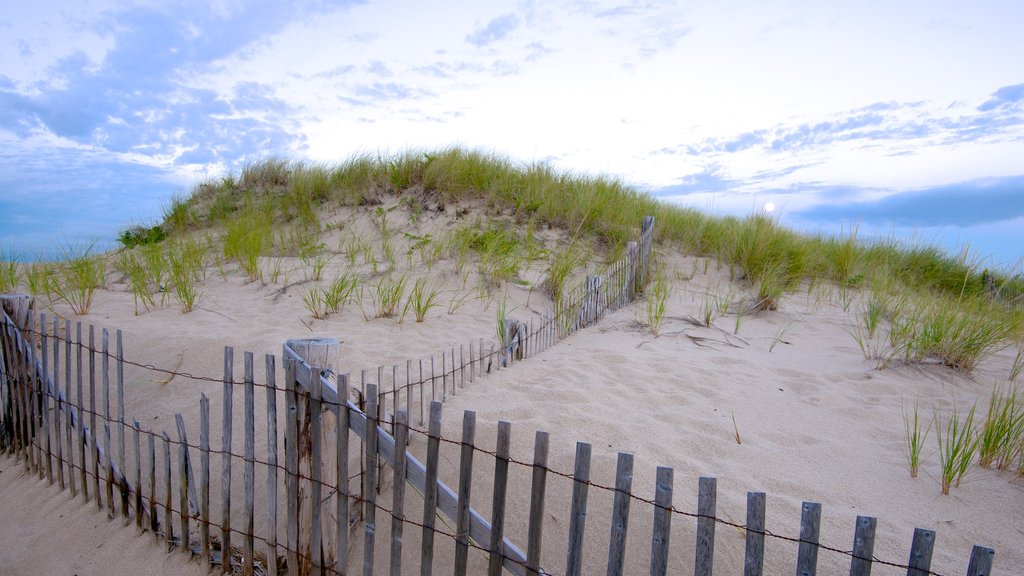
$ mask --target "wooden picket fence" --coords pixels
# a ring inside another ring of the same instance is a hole
[[[261,372],[252,353],[244,352],[240,379],[236,375],[234,349],[225,347],[223,376],[194,378],[222,383],[220,447],[213,446],[209,397],[200,395],[197,444],[182,414],[175,414],[175,431],[147,430],[124,414],[125,367],[146,368],[125,358],[121,332],[115,332],[112,351],[109,332],[81,324],[35,317],[27,296],[3,299],[0,448],[20,459],[27,471],[147,531],[188,556],[194,555],[228,573],[259,574],[430,573],[434,567],[453,573],[583,574],[589,505],[591,530],[598,519],[592,491],[610,497],[606,573],[622,575],[636,558],[625,543],[630,520],[641,506],[651,511],[650,574],[668,574],[673,520],[683,516],[696,522],[695,575],[711,574],[717,525],[738,526],[716,516],[716,479],[700,478],[697,510],[689,513],[673,506],[673,469],[659,467],[653,502],[632,495],[633,456],[619,453],[613,487],[591,482],[591,445],[578,442],[573,473],[560,473],[548,466],[548,433],[537,432],[532,463],[517,463],[510,455],[511,423],[499,422],[496,450],[477,445],[475,413],[465,412],[460,442],[441,438],[442,403],[469,382],[532,355],[637,297],[649,275],[653,220],[645,218],[639,241],[601,277],[592,276],[537,325],[508,332],[499,342],[480,342],[441,355],[440,374],[414,363],[361,373],[359,384],[337,369],[339,343],[329,340],[292,340],[284,344],[280,364],[274,355],[264,355]],[[820,504],[804,502],[798,539],[797,574],[816,574],[819,552],[849,557],[851,574],[869,574],[873,562],[875,519],[858,517],[852,552],[819,545]],[[550,481],[563,480],[571,486],[571,509],[565,557],[541,558],[546,525],[544,509]],[[766,539],[778,538],[765,529],[765,494],[749,493],[745,525],[744,575],[762,574]],[[907,563],[890,562],[914,576],[929,575],[935,532],[917,529]],[[531,480],[530,494],[519,502],[506,499],[512,467],[527,467]],[[529,508],[524,547],[510,540],[508,507]],[[975,545],[969,561],[968,576],[990,574],[994,551]],[[441,447],[454,445],[459,461],[457,478],[441,478]],[[490,509],[486,515],[471,506],[472,487],[491,480]],[[411,428],[409,416],[418,410],[429,423],[428,431]],[[265,435],[257,451],[256,417],[265,418]],[[241,421],[234,407],[235,391],[242,390]],[[402,549],[414,534],[419,537],[419,550]],[[421,443],[410,440],[410,434],[426,439]],[[410,499],[408,488],[423,496]]]

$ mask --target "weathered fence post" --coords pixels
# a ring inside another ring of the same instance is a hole
[[[298,484],[298,514],[299,518],[298,551],[301,575],[334,565],[336,561],[338,534],[336,492],[325,498],[319,498],[322,486],[334,487],[346,479],[337,478],[337,419],[331,411],[322,409],[321,376],[336,373],[340,352],[340,340],[327,338],[288,340],[285,345],[309,365],[310,390],[297,393],[297,410],[293,417],[297,419],[296,426],[297,436],[295,444],[287,443],[287,450],[297,450],[297,471],[300,476],[310,479],[308,487]],[[339,403],[347,397],[347,391],[338,390]]]

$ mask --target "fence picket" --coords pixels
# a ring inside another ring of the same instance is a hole
[[[157,466],[156,464],[155,435],[150,428],[147,432],[147,439],[150,467],[149,472],[150,496],[149,500],[150,506],[150,529],[155,538],[159,538],[158,530],[159,524],[157,505],[158,500],[156,492],[157,478],[156,474]]]
[[[583,543],[587,510],[587,503],[590,475],[591,445],[587,443],[577,442],[573,478],[573,484],[568,541],[566,575],[571,576],[579,576],[582,570],[583,550]]]
[[[139,530],[144,530],[143,515],[141,473],[142,467],[140,439],[141,433],[141,429],[138,420],[133,420],[133,443],[135,459],[135,503],[136,525]]]
[[[115,333],[116,361],[116,377],[118,449],[118,463],[121,470],[126,472],[125,441],[125,430],[126,424],[124,409],[124,361],[122,332],[119,328]],[[122,514],[126,525],[129,521],[129,491],[125,475],[120,487]]]
[[[374,540],[376,525],[376,481],[378,461],[377,448],[377,386],[370,383],[367,387],[366,432],[364,446],[366,462],[366,473],[364,477],[363,496],[365,500],[364,513],[364,550],[363,567],[365,576],[372,576],[374,561]]]
[[[472,480],[472,466],[475,449],[474,445],[475,437],[476,412],[466,410],[464,414],[462,432],[462,442],[460,460],[458,497],[457,501],[456,554],[454,566],[454,576],[466,576],[468,561],[468,545],[470,533],[470,500]]]
[[[225,573],[230,573],[233,569],[231,563],[231,471],[232,429],[233,408],[232,404],[233,392],[233,347],[225,346],[224,352],[223,400],[222,423],[222,456],[221,501],[221,570]]]
[[[164,532],[168,553],[174,548],[174,534],[172,514],[173,504],[172,479],[170,449],[170,439],[166,432],[162,432],[162,439],[164,470]]]
[[[81,321],[76,322],[76,340],[77,344],[76,357],[76,362],[77,372],[76,376],[77,390],[77,412],[79,416],[77,423],[78,441],[78,448],[80,468],[80,478],[83,498],[85,502],[89,502],[89,497],[88,478],[87,473],[88,469],[85,451],[85,425],[82,417],[84,408],[83,369],[83,350],[82,331]]]
[[[798,551],[797,570],[797,576],[814,576],[816,573],[820,523],[821,507],[820,503],[804,502],[802,506],[800,533],[800,542]]]
[[[200,450],[199,509],[200,555],[203,565],[209,565],[210,559],[210,537],[209,533],[210,521],[210,449],[209,422],[210,414],[209,399],[204,392],[200,394]]]
[[[103,328],[101,334],[102,358],[102,391],[103,413],[106,444],[106,449],[104,457],[104,474],[106,478],[106,499],[109,517],[113,518],[117,512],[113,496],[113,483],[111,462],[112,454],[109,431],[110,411],[109,346],[109,334],[107,329]],[[94,440],[96,431],[94,430]]]
[[[63,440],[61,412],[67,409],[65,403],[60,397],[60,348],[61,340],[59,334],[59,319],[53,318],[53,367],[52,371],[54,402],[54,408],[53,415],[58,485],[61,491],[64,491],[66,486],[64,472]]]
[[[699,481],[698,494],[698,513],[694,576],[711,576],[713,566],[714,544],[716,521],[715,517],[717,493],[716,486],[717,482],[715,478],[707,477],[701,477]]]
[[[627,537],[631,489],[633,474],[633,455],[619,452],[617,462],[615,488],[615,493],[613,501],[611,529],[609,539],[607,572],[608,576],[621,576],[624,566],[626,535]]]
[[[286,434],[285,438],[287,529],[287,563],[289,576],[298,576],[299,572],[298,543],[298,452],[297,448],[298,432],[298,411],[296,385],[295,362],[285,356],[283,360],[285,371],[286,395]]]
[[[391,545],[390,572],[391,576],[401,576],[402,543],[405,518],[404,513],[404,502],[406,478],[406,464],[405,449],[408,439],[408,416],[405,411],[401,411],[396,414],[396,424],[394,470],[392,505]]]
[[[651,566],[650,571],[651,576],[663,576],[667,573],[668,553],[670,545],[672,496],[673,490],[673,469],[666,467],[658,467],[656,475],[654,522],[653,520],[652,539]]]
[[[89,340],[88,344],[89,356],[89,426],[88,431],[91,437],[90,448],[90,458],[93,483],[94,495],[98,509],[102,510],[103,506],[100,494],[99,453],[98,449],[96,420],[97,416],[96,401],[96,369],[95,356],[96,350],[94,334],[94,326],[89,324]]]
[[[930,569],[935,537],[934,531],[920,528],[916,528],[914,534],[908,564],[907,576],[928,576]]]
[[[991,569],[994,557],[994,550],[986,547],[975,545],[973,547],[968,567],[967,576],[989,576],[991,573]]]
[[[432,576],[434,529],[436,520],[438,468],[442,404],[436,402],[431,404],[429,429],[428,433],[425,488],[423,493],[424,505],[422,523],[421,553],[420,572],[421,576]]]
[[[255,437],[254,378],[253,353],[245,351],[244,356],[244,502],[243,534],[245,539],[243,557],[243,576],[252,576],[254,572],[254,514],[255,496],[254,492],[255,482]]]
[[[347,572],[347,561],[349,518],[349,437],[350,416],[348,407],[345,401],[349,385],[348,374],[344,374],[339,377],[339,406],[336,430],[336,441],[338,457],[336,461],[338,483],[338,493],[336,504],[337,537],[335,559],[335,572],[341,576],[345,576]]]
[[[850,576],[870,576],[872,563],[876,523],[876,518],[858,515],[856,522],[856,526],[852,554]]]
[[[489,550],[488,576],[500,576],[503,560],[503,534],[508,474],[508,470],[510,459],[511,423],[506,421],[499,421],[495,461],[494,484],[492,495],[492,511]]]
[[[268,576],[276,576],[277,572],[277,501],[278,479],[278,452],[276,392],[276,371],[275,356],[266,353],[265,358],[267,420],[267,525],[266,548],[267,563],[266,570]]]
[[[309,380],[310,384],[309,397],[309,416],[310,460],[310,528],[308,553],[311,566],[312,574],[320,574],[323,565],[322,561],[321,546],[323,533],[321,515],[323,503],[322,498],[322,440],[321,436],[322,420],[322,397],[321,366],[310,366]]]
[[[73,406],[72,395],[72,349],[71,324],[70,319],[65,319],[65,340],[64,344],[65,360],[65,378],[64,382],[65,388],[65,436],[67,444],[68,476],[68,482],[72,499],[77,498],[77,490],[75,474],[75,463],[74,456],[75,452],[73,440],[73,424],[71,414],[71,407]]]
[[[535,437],[535,446],[532,473],[530,510],[529,515],[529,524],[527,540],[527,574],[535,576],[539,573],[541,554],[547,473],[547,465],[549,450],[549,436],[547,432],[537,431]]]
[[[746,540],[744,566],[744,576],[761,576],[763,569],[763,563],[765,528],[766,497],[763,492],[748,492],[747,500]]]
[[[188,445],[183,418],[179,412],[175,417],[178,430],[179,443],[178,450],[179,504],[179,516],[181,540],[181,549],[186,555],[191,555],[189,520],[190,516],[189,503],[189,490],[194,488],[191,484],[188,471],[189,463]]]
[[[50,421],[50,400],[51,394],[46,383],[49,372],[49,341],[46,324],[46,314],[40,314],[39,325],[42,367],[42,375],[39,381],[39,388],[42,400],[41,416],[42,414],[41,426],[45,433],[45,448],[44,452],[45,468],[45,474],[49,485],[54,485],[52,462],[51,428]]]

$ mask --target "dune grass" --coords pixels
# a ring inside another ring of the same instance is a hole
[[[999,470],[1006,469],[1011,463],[1024,435],[1024,400],[1014,387],[1005,392],[996,386],[992,393],[987,414],[979,434],[978,445],[978,462],[980,466],[988,468],[995,464]]]
[[[936,425],[936,435],[938,440],[940,463],[941,493],[948,496],[951,486],[959,487],[962,479],[967,472],[977,453],[979,441],[974,422],[976,405],[973,405],[966,415],[961,414],[958,408],[954,407],[945,422],[945,427],[940,423]]]
[[[55,266],[48,282],[50,292],[58,299],[68,304],[76,315],[87,315],[90,310],[95,294],[105,283],[105,264],[104,259],[92,252],[92,246],[82,248],[71,246],[64,246],[60,260]]]
[[[906,311],[884,313],[894,305],[883,298],[868,302],[863,333],[874,342],[882,342],[876,334],[887,320],[892,324],[884,354],[892,361],[936,361],[966,371],[995,350],[1021,325],[1024,309],[1018,302],[1024,292],[1024,276],[983,269],[968,248],[955,255],[916,241],[862,240],[855,226],[837,237],[805,236],[782,227],[776,218],[759,212],[743,218],[714,216],[662,202],[614,178],[561,172],[544,163],[522,163],[488,151],[452,147],[440,149],[357,155],[336,164],[307,163],[271,158],[246,165],[241,172],[198,184],[187,198],[175,198],[165,210],[163,227],[172,235],[199,226],[221,227],[224,258],[236,261],[250,280],[261,278],[259,263],[272,250],[294,254],[304,242],[293,238],[274,243],[269,229],[289,227],[317,236],[323,227],[316,217],[326,206],[362,207],[373,215],[384,240],[378,253],[370,242],[352,237],[343,252],[351,267],[359,257],[377,273],[396,269],[395,227],[383,196],[396,194],[409,219],[418,221],[427,210],[442,212],[449,206],[470,203],[484,208],[488,217],[502,216],[527,229],[525,240],[513,227],[464,223],[444,237],[419,248],[421,261],[434,263],[447,252],[460,275],[473,258],[485,286],[517,281],[522,267],[546,253],[532,233],[546,226],[561,229],[597,248],[610,259],[624,252],[626,241],[634,239],[642,216],[656,216],[655,242],[724,264],[752,295],[747,314],[784,308],[786,295],[802,284],[834,283],[847,310],[857,302],[854,289],[887,285],[884,294],[909,294]],[[548,254],[554,279],[571,277],[556,259],[571,256],[563,250]],[[558,297],[558,283],[553,283],[552,295]]]
[[[667,310],[667,303],[672,291],[672,287],[669,282],[665,270],[658,268],[655,273],[653,281],[646,294],[645,303],[646,321],[652,332],[656,337],[659,333],[659,330],[665,314]]]
[[[908,414],[905,406],[903,412],[905,428],[905,444],[907,461],[909,468],[911,478],[917,478],[922,460],[922,452],[924,445],[931,430],[932,422],[929,422],[928,426],[922,430],[922,422],[920,416],[918,402],[915,402],[912,413]]]
[[[438,305],[439,290],[436,283],[428,283],[427,277],[421,277],[416,280],[411,288],[407,303],[407,307],[411,309],[415,316],[416,322],[423,322],[428,312]]]
[[[0,252],[0,293],[5,293],[14,292],[18,289],[19,281],[19,265],[17,257],[13,250],[8,249]]]

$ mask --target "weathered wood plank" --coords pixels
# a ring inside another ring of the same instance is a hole
[[[101,480],[99,470],[100,457],[96,440],[97,434],[96,421],[97,417],[96,394],[96,366],[95,357],[96,351],[94,326],[89,324],[89,340],[88,344],[89,356],[88,360],[89,372],[89,429],[92,439],[90,446],[90,459],[93,482],[94,495],[98,509],[102,510],[103,504],[100,493]]]
[[[133,420],[133,431],[132,435],[135,459],[135,513],[136,525],[140,531],[145,529],[143,509],[143,499],[141,477],[142,464],[140,440],[141,428],[138,420]]]
[[[82,416],[84,405],[85,407],[83,384],[83,349],[82,330],[81,321],[76,322],[76,340],[77,344],[76,357],[76,362],[77,372],[76,376],[77,392],[77,404],[78,414]],[[85,502],[89,502],[88,471],[85,448],[85,432],[83,420],[80,417],[77,423],[78,439],[78,448],[80,468],[80,476],[83,498]]]
[[[65,435],[67,447],[68,475],[68,482],[72,498],[77,497],[77,492],[75,472],[75,453],[73,437],[73,424],[71,416],[71,408],[73,404],[72,395],[72,353],[73,345],[70,319],[66,319],[64,326],[65,339],[64,343],[65,361],[65,405],[66,409],[65,416]]]
[[[673,491],[673,469],[666,467],[658,467],[656,476],[654,516],[652,532],[652,543],[650,576],[663,576],[667,575],[668,557],[670,545],[672,497]]]
[[[159,522],[157,488],[157,456],[155,448],[155,440],[156,436],[150,428],[147,432],[147,441],[149,457],[149,494],[150,522],[149,527],[155,538],[159,538]]]
[[[698,494],[698,513],[694,576],[711,576],[713,567],[714,543],[716,522],[715,518],[717,493],[715,478],[701,477],[699,481]]]
[[[856,522],[856,526],[851,561],[850,576],[870,576],[872,564],[876,524],[876,518],[858,515]]]
[[[510,459],[511,423],[506,421],[499,421],[495,461],[494,484],[492,495],[491,533],[488,547],[489,551],[488,576],[500,576],[503,563],[503,535],[509,463]]]
[[[113,518],[116,513],[116,507],[113,496],[113,480],[111,470],[111,463],[112,453],[109,435],[110,411],[110,395],[109,360],[110,356],[109,345],[109,334],[107,329],[103,328],[101,333],[102,359],[102,396],[104,425],[107,451],[106,449],[103,464],[105,478],[106,492],[106,500],[109,518]]]
[[[46,479],[51,487],[54,483],[52,463],[53,451],[51,441],[50,392],[45,383],[49,373],[49,338],[47,333],[46,314],[40,314],[39,326],[42,366],[42,373],[39,386],[42,401],[41,412],[41,427],[45,435],[44,462]]]
[[[250,576],[254,575],[254,558],[255,544],[254,540],[255,472],[255,444],[254,369],[252,352],[244,352],[244,359],[244,498],[243,507],[244,511],[243,524],[244,541],[243,562],[243,576]]]
[[[396,450],[398,455],[394,461],[394,478],[393,483],[390,564],[390,576],[402,576],[402,555],[404,524],[405,520],[404,507],[406,468],[406,460],[404,453],[408,440],[409,429],[408,424],[408,414],[404,411],[399,411],[396,415]]]
[[[617,461],[615,487],[615,494],[613,500],[612,517],[608,551],[607,576],[621,576],[623,572],[625,556],[625,546],[628,529],[629,511],[631,496],[631,488],[633,477],[633,454],[619,453]]]
[[[189,518],[189,497],[190,479],[188,473],[189,459],[187,439],[183,417],[178,412],[175,416],[179,437],[178,456],[179,498],[179,514],[181,550],[187,555],[191,555]]]
[[[323,567],[322,554],[322,477],[323,463],[321,430],[322,426],[322,384],[319,367],[311,366],[310,371],[309,417],[310,439],[310,536],[309,552],[312,574],[319,575]]]
[[[766,496],[764,492],[749,492],[747,496],[747,512],[745,545],[744,576],[761,576],[763,571],[764,541],[765,533]]]
[[[364,478],[363,494],[365,502],[364,511],[364,549],[363,568],[364,576],[372,576],[374,565],[374,556],[376,520],[376,491],[378,463],[377,448],[378,444],[377,427],[377,386],[370,384],[367,388],[367,406],[365,422],[365,431],[364,446],[367,469]]]
[[[986,547],[975,545],[972,550],[967,573],[967,576],[991,576],[992,566],[994,556],[994,550]]]
[[[210,536],[209,532],[210,524],[210,437],[209,430],[210,412],[209,399],[204,392],[200,394],[200,465],[199,488],[199,520],[200,542],[200,557],[204,566],[210,563]]]
[[[170,439],[166,432],[162,432],[162,440],[164,469],[164,534],[167,545],[167,550],[171,551],[175,544],[174,540],[173,517],[173,503],[172,480],[170,449]]]
[[[802,506],[800,534],[800,542],[798,551],[797,570],[797,576],[812,576],[816,575],[821,509],[821,504],[812,502],[804,502]]]
[[[423,511],[422,526],[420,572],[421,576],[431,576],[432,572],[437,500],[437,486],[442,404],[436,402],[431,404],[430,415],[430,423],[428,433],[425,487],[423,494],[424,506]]]
[[[935,532],[930,530],[920,528],[916,528],[914,534],[908,564],[908,569],[907,576],[928,576],[930,572],[931,562],[935,539]]]
[[[277,523],[278,457],[277,409],[276,400],[276,361],[274,355],[266,354],[265,358],[267,423],[267,504],[266,555],[268,560],[266,570],[267,576],[277,576]]]
[[[583,554],[583,546],[587,509],[587,503],[590,475],[590,464],[592,448],[588,443],[578,442],[576,446],[568,542],[566,576],[580,576],[582,570]]]
[[[456,517],[456,554],[454,570],[455,576],[465,576],[467,572],[468,558],[468,545],[471,529],[471,508],[470,501],[472,482],[472,467],[474,451],[476,412],[466,410],[464,414],[462,432],[462,441],[460,461],[459,484]]]
[[[338,484],[338,496],[336,502],[336,529],[337,535],[335,558],[335,572],[340,576],[348,575],[347,568],[349,509],[350,492],[349,487],[349,437],[350,415],[347,405],[339,404],[336,432],[336,443],[338,456],[336,460]],[[339,377],[339,390],[345,391],[345,398],[349,387],[348,374],[344,374]]]
[[[53,341],[53,364],[52,375],[54,390],[54,427],[58,485],[61,491],[65,490],[66,486],[64,471],[63,438],[61,413],[67,409],[66,404],[60,397],[60,351],[61,339],[59,335],[59,320],[55,317],[52,325]]]
[[[296,387],[296,361],[290,358],[285,354],[283,360],[285,371],[286,399],[286,434],[285,439],[287,530],[287,563],[289,576],[299,576],[298,542],[298,481],[297,477],[298,467],[298,452],[297,448],[298,434],[298,411]]]
[[[231,466],[233,403],[233,365],[234,353],[232,347],[226,346],[224,350],[222,433],[221,522],[221,568],[224,573],[230,573],[233,569],[231,563]]]
[[[526,566],[528,575],[535,576],[539,573],[541,558],[547,473],[547,466],[549,450],[549,436],[547,432],[537,431],[535,437],[535,447],[532,472],[528,535],[527,540],[527,559]]]
[[[118,446],[118,464],[121,470],[126,470],[125,441],[125,430],[127,423],[125,419],[124,400],[124,359],[122,330],[118,329],[115,334],[116,374],[116,387]],[[129,486],[125,480],[120,485],[122,514],[126,524],[129,520]]]

